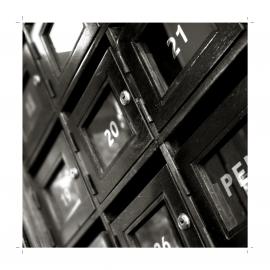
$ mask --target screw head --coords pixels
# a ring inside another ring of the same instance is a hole
[[[33,82],[34,86],[38,86],[40,84],[41,80],[40,76],[36,74],[33,76]]]
[[[123,90],[120,94],[120,101],[123,106],[127,105],[127,103],[128,105],[131,99],[130,93],[126,90]]]
[[[181,230],[185,230],[189,228],[190,228],[190,220],[188,216],[184,213],[181,213],[178,217],[177,221],[178,225],[178,226]]]
[[[75,179],[78,178],[79,174],[79,172],[77,168],[74,168],[70,169],[70,176],[73,178],[71,179]]]

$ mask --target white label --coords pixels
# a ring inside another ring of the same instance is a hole
[[[111,121],[109,127],[109,129],[107,129],[104,131],[104,135],[107,137],[108,141],[109,148],[110,146],[111,148],[114,142],[114,139],[118,137],[119,135],[119,130],[117,124],[113,121]]]
[[[157,242],[153,244],[155,245],[152,247],[157,248],[171,248],[171,246],[169,242],[165,240],[165,237],[163,236],[162,235],[161,244]]]
[[[182,50],[178,47],[176,47],[176,41],[174,37],[169,37],[169,39],[167,41],[167,46],[169,47],[171,43],[172,45],[172,53],[174,60],[180,52]],[[179,35],[179,33],[186,44],[188,41],[188,39],[180,25],[179,23],[177,26],[176,34],[175,32],[176,37],[180,36]]]
[[[247,157],[246,155],[243,159],[244,161],[240,161],[235,164],[231,169],[231,174],[229,173],[224,174],[220,179],[221,182],[226,192],[228,197],[231,197],[232,195],[231,188],[233,181],[233,176],[231,175],[234,175],[238,182],[241,188],[243,188],[247,194],[248,188],[248,182],[247,173],[243,168],[243,162],[245,162],[247,165]]]

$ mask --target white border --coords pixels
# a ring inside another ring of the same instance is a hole
[[[137,269],[141,268],[158,269],[168,269],[195,268],[207,267],[207,269],[227,269],[239,267],[254,267],[259,268],[261,264],[267,263],[269,236],[268,229],[270,224],[269,219],[269,167],[270,159],[268,154],[270,150],[269,117],[270,90],[267,81],[270,77],[269,58],[269,9],[263,1],[197,1],[163,1],[159,4],[155,1],[138,0],[134,1],[114,0],[106,2],[101,0],[75,1],[71,3],[47,0],[40,3],[36,1],[23,1],[11,2],[5,1],[5,6],[1,15],[1,71],[0,75],[1,81],[0,99],[1,103],[1,170],[2,174],[1,181],[1,255],[0,264],[18,264],[19,268],[36,269],[43,269],[60,267],[66,269],[80,268],[83,262],[89,270],[95,265],[101,269],[121,268],[126,269]],[[186,21],[207,22],[211,21],[222,22],[249,22],[249,101],[249,149],[249,245],[249,249],[185,249],[163,250],[153,249],[149,250],[119,249],[110,250],[78,249],[21,249],[15,247],[21,244],[21,211],[22,145],[21,84],[22,80],[21,25],[21,20],[26,21],[55,21],[59,20],[113,22],[161,21],[165,22]]]

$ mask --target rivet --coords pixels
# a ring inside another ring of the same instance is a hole
[[[36,75],[33,76],[33,82],[34,86],[38,86],[40,84],[41,80],[40,76],[36,74]]]
[[[127,105],[127,103],[128,105],[131,99],[130,93],[126,90],[123,90],[120,94],[120,101],[123,106]]]
[[[181,230],[185,230],[189,228],[190,228],[190,220],[188,216],[184,213],[181,213],[178,217],[177,221],[178,225],[178,226]]]
[[[77,168],[74,168],[70,169],[70,174],[72,178],[73,179],[74,179],[78,178],[79,174],[79,172]]]

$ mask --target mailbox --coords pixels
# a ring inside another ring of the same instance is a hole
[[[44,82],[35,65],[27,45],[24,45],[23,50],[23,58],[24,62],[23,71],[23,149],[24,157],[27,161],[31,158],[38,145],[46,132],[53,118],[53,114],[49,98],[46,91],[46,87]]]
[[[204,245],[197,231],[195,223],[175,185],[174,185],[172,177],[167,166],[165,166],[160,171],[142,191],[115,220],[112,224],[112,229],[119,239],[122,246],[137,247],[170,248],[177,247],[200,247]]]
[[[102,202],[107,195],[116,185],[131,166],[139,157],[151,142],[152,137],[139,111],[130,91],[130,87],[124,79],[112,53],[111,50],[108,50],[89,83],[85,92],[69,118],[68,124],[74,134],[74,138],[81,154],[83,161],[88,169],[89,176],[95,187],[99,201]]]
[[[195,131],[181,147],[176,156],[176,161],[196,202],[215,244],[219,246],[247,246],[247,201],[248,189],[247,166],[248,157],[247,154],[247,82],[245,77],[231,92],[216,109],[213,113],[209,115],[199,128]]]
[[[64,23],[59,22],[55,23],[38,23],[34,24],[30,32],[31,41],[38,58],[45,75],[48,78],[48,82],[51,98],[59,100],[63,97],[71,80],[77,71],[84,56],[95,36],[99,28],[97,24],[93,23]]]
[[[62,246],[66,245],[71,238],[83,224],[86,220],[93,212],[95,208],[91,198],[87,191],[87,189],[79,169],[76,164],[63,132],[61,132],[57,137],[37,174],[36,179],[40,188],[42,197],[53,229],[53,233],[58,245]]]
[[[159,130],[161,130],[168,121],[181,106],[205,76],[218,61],[225,52],[244,29],[241,24],[201,23],[151,23],[147,24],[128,24],[119,39],[119,45],[124,58],[138,83],[143,98],[147,109]]]

